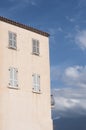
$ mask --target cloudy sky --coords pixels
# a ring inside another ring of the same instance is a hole
[[[51,65],[50,63],[51,69],[51,83],[52,93],[54,94],[55,100],[55,108],[53,114],[54,112],[54,118],[58,118],[61,116],[75,116],[82,115],[86,114],[86,93],[85,95],[86,89],[86,0],[0,0],[0,15],[31,26],[42,30],[50,33],[50,57]]]

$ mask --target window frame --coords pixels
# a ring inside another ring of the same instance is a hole
[[[41,93],[40,84],[40,75],[35,73],[32,75],[32,86],[33,84],[32,91],[35,93]]]
[[[37,55],[39,56],[40,54],[40,44],[39,40],[32,38],[32,54]]]
[[[12,88],[18,89],[18,69],[13,67],[10,67],[9,70],[9,87]]]
[[[7,46],[11,49],[12,49],[16,50],[17,48],[17,34],[13,32],[9,31],[8,32],[8,38],[9,46]],[[10,37],[11,35],[11,39]]]

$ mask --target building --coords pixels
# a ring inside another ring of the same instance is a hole
[[[18,23],[3,17],[0,17],[0,130],[52,130],[51,108],[50,99],[50,78],[49,47],[49,34],[31,27]]]

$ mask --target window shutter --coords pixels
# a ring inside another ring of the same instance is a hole
[[[13,33],[9,32],[9,46],[12,46],[12,34]]]
[[[13,33],[9,32],[9,39],[13,40],[12,39],[12,34]]]
[[[39,55],[39,41],[34,39],[32,39],[32,45],[33,43],[32,48],[33,54],[35,54]]]
[[[33,40],[33,53],[36,53],[36,43],[34,39]]]
[[[14,86],[18,87],[16,86],[18,86],[17,78],[17,74],[18,72],[16,68],[14,68]]]
[[[17,38],[16,40],[17,35],[15,33],[11,32],[9,32],[9,47],[14,48],[15,50],[16,46],[16,44]]]
[[[39,92],[40,90],[40,76],[38,74],[34,74],[33,77],[33,89],[35,92]]]
[[[8,69],[10,70],[10,86],[13,87],[18,87],[17,75],[18,71],[16,68],[12,68]]]
[[[35,83],[36,88],[36,92],[38,92],[38,83],[37,78],[37,74],[35,75],[36,81],[36,85]]]
[[[36,75],[34,73],[33,78],[33,90],[36,91]]]
[[[39,93],[40,89],[40,76],[38,74],[36,78],[37,78],[37,90]]]
[[[8,69],[10,70],[10,85],[13,86],[13,68]]]
[[[37,39],[37,52],[39,55],[39,41]]]
[[[13,33],[13,47],[16,48],[16,35],[17,34]]]

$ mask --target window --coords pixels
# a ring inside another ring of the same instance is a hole
[[[10,73],[10,81],[9,85],[14,88],[17,88],[18,86],[18,79],[17,81],[18,70],[15,68],[10,67],[12,68],[9,69]]]
[[[34,39],[32,39],[32,50],[33,54],[39,55],[39,41]]]
[[[9,47],[15,49],[16,49],[17,45],[17,35],[15,33],[11,32],[9,32]]]
[[[38,92],[39,94],[40,90],[40,76],[37,74],[33,74],[33,92]]]

